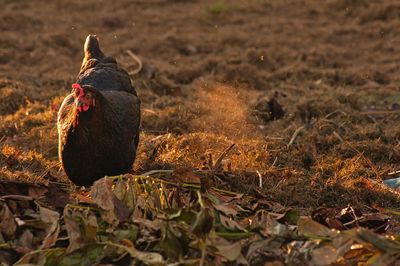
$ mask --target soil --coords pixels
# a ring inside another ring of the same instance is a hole
[[[210,157],[215,159],[232,144],[237,144],[224,158],[224,168],[235,174],[228,182],[234,190],[251,193],[261,180],[263,194],[284,205],[310,208],[321,206],[341,207],[351,204],[363,208],[367,206],[398,207],[400,202],[399,194],[382,186],[382,180],[399,167],[400,157],[399,105],[400,101],[400,2],[393,0],[326,0],[270,0],[225,1],[211,0],[143,0],[98,1],[58,0],[50,1],[0,0],[0,176],[4,179],[68,182],[58,162],[56,120],[57,112],[63,98],[68,94],[78,72],[83,55],[83,41],[89,33],[98,34],[103,50],[130,71],[138,67],[125,50],[130,50],[142,60],[143,69],[131,78],[142,100],[143,113],[141,144],[134,168],[137,173],[158,169],[174,169],[178,167],[202,168]]]

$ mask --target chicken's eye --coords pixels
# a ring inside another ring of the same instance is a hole
[[[91,94],[89,93],[88,92],[85,96],[86,99],[89,100],[91,99]]]

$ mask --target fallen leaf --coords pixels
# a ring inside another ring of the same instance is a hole
[[[184,251],[187,246],[188,243],[185,243],[181,236],[180,232],[175,232],[178,230],[174,230],[170,224],[164,223],[161,229],[162,237],[161,235],[161,240],[157,245],[161,252],[168,258],[172,258],[176,260],[180,258],[178,257],[183,257]]]
[[[315,265],[330,265],[334,263],[339,259],[339,255],[337,249],[335,248],[330,244],[327,244],[319,248],[312,250],[311,254],[312,258],[312,263]]]
[[[114,197],[116,198],[112,190],[112,181],[106,177],[95,181],[91,189],[91,196],[95,203],[103,210],[101,213],[103,220],[110,224],[113,224],[119,221],[117,218],[114,211],[115,208],[114,203]]]
[[[314,237],[318,238],[325,237],[334,237],[338,234],[337,233],[322,225],[321,224],[314,221],[310,218],[300,218],[297,223],[298,227],[297,229],[299,234],[301,235],[305,235],[312,238]]]
[[[114,224],[125,220],[130,216],[130,211],[128,207],[119,199],[115,195],[112,189],[113,184],[111,180],[107,178],[103,178],[96,181],[93,185],[91,191],[91,195],[94,202],[103,210],[101,213],[102,218],[109,224]]]
[[[225,203],[226,204],[217,204],[213,205],[215,209],[225,214],[225,215],[232,216],[236,216],[238,214],[238,210],[236,210],[234,205]]]
[[[218,252],[218,254],[222,256],[228,260],[229,261],[235,261],[241,256],[241,252],[242,246],[240,242],[236,242],[236,243],[225,245],[216,245],[213,247],[217,248]]]
[[[285,223],[292,224],[292,225],[296,224],[300,216],[300,212],[298,210],[292,209],[290,209],[286,211],[285,214],[281,215],[282,216],[277,217],[277,221],[282,222],[280,223]]]
[[[17,228],[17,226],[14,219],[13,214],[9,209],[5,201],[0,199],[0,232],[4,234],[5,236],[10,237],[14,236],[14,234]]]
[[[18,238],[18,245],[23,248],[25,249],[24,253],[30,252],[34,247],[34,236],[32,232],[29,230],[27,229],[26,228]]]
[[[202,208],[196,215],[196,219],[192,227],[192,229],[195,234],[202,235],[206,234],[212,229],[213,225],[213,218],[212,213],[210,208],[206,207],[207,208]]]
[[[183,183],[189,183],[200,184],[200,176],[194,173],[192,169],[186,167],[182,167],[180,168],[176,168],[172,174],[172,177],[176,179],[176,181]]]
[[[31,186],[29,187],[28,188],[28,195],[32,197],[34,199],[38,200],[44,196],[48,191],[48,189],[44,187],[39,187]]]
[[[56,241],[57,243],[58,236],[60,232],[60,226],[58,222],[56,222],[51,225],[51,227],[47,230],[47,234],[42,244],[42,249],[46,249],[50,248],[55,245]]]
[[[57,212],[44,207],[40,206],[40,214],[41,220],[49,226],[46,229],[46,236],[44,240],[43,241],[42,248],[46,249],[51,247],[56,243],[60,230],[60,226],[59,222],[60,214]]]
[[[131,256],[131,257],[136,259],[148,265],[152,265],[157,266],[167,265],[164,260],[162,256],[158,253],[152,252],[146,252],[140,251],[135,248],[132,246],[128,247],[126,247],[127,250]]]
[[[67,231],[69,238],[69,245],[67,251],[71,252],[80,248],[88,244],[96,242],[96,239],[98,227],[96,216],[90,212],[89,208],[76,209],[68,204],[64,210],[64,220]]]
[[[227,229],[233,231],[243,231],[247,232],[248,231],[241,226],[235,221],[232,219],[220,214],[219,216],[221,224]]]

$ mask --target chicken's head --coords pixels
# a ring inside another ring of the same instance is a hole
[[[95,105],[95,91],[89,86],[83,86],[83,87],[79,84],[76,83],[72,85],[74,96],[74,101],[76,108],[78,112],[84,112],[88,111],[90,107],[94,107]]]

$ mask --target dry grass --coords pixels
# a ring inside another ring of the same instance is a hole
[[[399,202],[399,196],[381,185],[381,180],[387,172],[395,169],[393,165],[399,158],[398,147],[393,145],[398,137],[391,121],[365,116],[351,106],[349,97],[343,95],[343,90],[316,92],[300,96],[296,91],[285,98],[277,98],[286,108],[287,114],[283,119],[263,124],[252,115],[256,104],[255,99],[265,97],[260,93],[208,81],[207,86],[199,86],[194,94],[175,98],[147,93],[142,99],[155,98],[154,102],[144,102],[143,127],[138,157],[135,164],[136,172],[142,172],[157,169],[174,169],[178,167],[206,168],[210,160],[215,160],[229,145],[236,144],[223,160],[224,169],[234,174],[223,176],[223,180],[234,190],[251,193],[259,186],[259,172],[262,177],[262,191],[271,198],[287,206],[313,207],[322,206],[344,206],[350,203],[361,208],[375,204],[396,207]],[[36,182],[46,182],[42,177],[65,181],[65,175],[58,169],[57,150],[56,113],[62,97],[49,90],[33,99],[27,98],[14,111],[1,116],[0,131],[3,137],[1,141],[0,174],[2,178],[28,180]],[[288,148],[288,144],[294,133],[303,123],[307,124]],[[365,102],[372,98],[370,91],[367,97],[358,97]],[[390,93],[381,91],[376,93],[375,97]],[[399,116],[395,113],[391,118],[398,122]],[[25,87],[28,96],[30,87]]]

